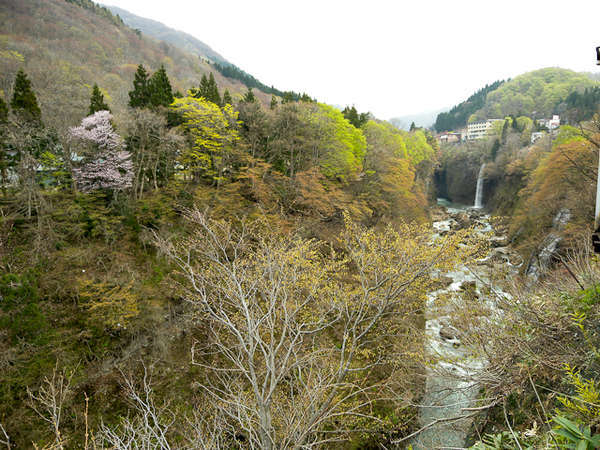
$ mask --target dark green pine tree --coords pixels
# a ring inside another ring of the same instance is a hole
[[[102,110],[110,111],[108,105],[104,102],[104,98],[97,84],[94,84],[90,100],[90,104],[89,111],[88,115],[91,115],[99,111],[104,111]]]
[[[415,131],[417,127],[416,126],[415,122],[413,121],[410,126],[410,130],[408,131]]]
[[[243,98],[243,102],[248,103],[252,103],[256,102],[256,98],[252,90],[252,88],[248,88],[247,92],[246,93]]]
[[[491,155],[492,161],[495,160],[497,155],[500,148],[500,143],[499,139],[496,139],[491,149]]]
[[[313,101],[311,97],[307,94],[305,93],[304,92],[300,98],[300,100],[301,102],[310,103]]]
[[[233,104],[232,98],[228,90],[226,89],[224,92],[222,101],[223,103],[223,105],[228,105],[226,104],[232,105],[232,102]]]
[[[128,105],[134,108],[142,108],[148,106],[150,102],[149,82],[148,79],[149,75],[141,63],[137,69],[133,82],[134,88],[129,93],[130,100]]]
[[[7,121],[8,117],[8,107],[6,103],[2,97],[0,97],[0,123],[3,123]]]
[[[203,98],[208,99],[207,97],[209,90],[208,81],[208,77],[207,79],[206,74],[203,74],[198,88],[195,92],[195,97],[198,98]]]
[[[501,140],[502,144],[506,143],[507,133],[508,135],[509,121],[506,119],[505,119],[502,130],[501,136]]]
[[[150,95],[150,104],[155,107],[162,106],[168,106],[173,102],[174,98],[171,85],[165,69],[163,65],[149,78],[148,84]]]
[[[41,111],[38,105],[36,97],[31,87],[31,83],[22,69],[20,69],[16,76],[13,92],[13,96],[11,102],[11,106],[14,112],[26,120],[41,121]]]
[[[218,87],[215,80],[212,72],[211,72],[209,77],[208,84],[207,100],[208,100],[218,105],[221,105],[222,100],[221,99],[220,94],[218,90]]]
[[[354,126],[357,128],[361,127],[360,126],[358,112],[354,106],[350,107],[346,106],[342,113],[347,120]]]
[[[270,105],[270,109],[273,110],[277,107],[278,103],[276,97],[273,95],[271,99]]]

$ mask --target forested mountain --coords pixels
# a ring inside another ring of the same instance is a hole
[[[113,6],[107,6],[108,9],[118,15],[129,26],[160,41],[171,44],[180,49],[199,56],[208,60],[213,68],[226,78],[239,81],[245,86],[249,88],[255,88],[266,94],[271,94],[289,100],[298,100],[301,95],[294,92],[286,92],[279,90],[272,86],[268,86],[258,80],[254,77],[227,60],[207,45],[190,35],[186,33],[170,28],[159,22],[137,16],[123,9]]]
[[[502,85],[503,81],[497,81],[479,90],[472,95],[465,101],[455,106],[447,112],[443,112],[438,115],[435,121],[434,127],[438,132],[454,130],[465,126],[470,116],[484,106],[488,93],[492,92]]]
[[[486,96],[484,106],[473,115],[472,119],[501,118],[510,115],[518,116],[523,115],[538,118],[548,117],[557,111],[558,105],[562,102],[573,92],[577,91],[581,93],[587,88],[592,88],[600,84],[593,80],[586,74],[578,73],[571,70],[559,68],[545,68],[520,75],[502,85]]]
[[[193,36],[186,33],[171,28],[157,21],[138,16],[117,6],[107,5],[106,8],[122,19],[124,23],[135,30],[139,30],[141,33],[172,45],[191,54],[200,56],[213,62],[218,62],[222,64],[230,64],[225,58],[206,44]]]
[[[46,122],[59,128],[75,124],[87,110],[92,84],[97,83],[112,111],[118,116],[124,111],[129,99],[127,93],[137,67],[141,63],[153,71],[164,65],[170,77],[174,90],[182,92],[199,84],[202,75],[212,72],[221,90],[228,89],[233,94],[246,92],[246,87],[238,81],[226,78],[199,57],[182,51],[175,47],[138,34],[105,9],[96,6],[88,1],[44,0],[5,0],[0,3],[0,22],[4,25],[0,41],[0,90],[6,100],[12,95],[12,83],[19,68],[24,68],[36,89]],[[257,91],[257,97],[267,104],[272,98]]]

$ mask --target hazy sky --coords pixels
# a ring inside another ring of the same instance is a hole
[[[368,0],[302,0],[105,0],[101,3],[116,5],[138,15],[156,20],[197,37],[232,62],[265,83],[281,89],[305,92],[323,102],[340,105],[355,104],[359,111],[370,111],[382,119],[437,109],[456,104],[485,84],[538,68],[556,66],[582,71],[598,71],[595,61],[595,46],[600,46],[600,0],[518,0],[491,1],[487,0]]]

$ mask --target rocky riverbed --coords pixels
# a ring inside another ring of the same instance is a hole
[[[452,326],[454,312],[462,308],[481,307],[490,312],[483,320],[493,320],[493,316],[502,312],[494,305],[498,296],[506,296],[496,278],[506,279],[517,273],[522,261],[518,254],[511,252],[504,232],[493,225],[490,216],[478,209],[450,206],[436,210],[433,225],[433,239],[458,229],[473,227],[474,232],[489,243],[489,249],[484,257],[470,264],[461,265],[451,272],[440,274],[440,278],[446,281],[446,286],[428,294],[426,316],[426,330],[427,352],[431,362],[427,374],[425,394],[420,409],[420,425],[425,428],[411,442],[413,449],[464,448],[473,419],[468,408],[475,407],[480,387],[473,381],[478,370],[485,366],[486,361],[461,342],[458,330]]]

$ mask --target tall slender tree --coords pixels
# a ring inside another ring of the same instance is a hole
[[[150,96],[150,104],[155,107],[160,106],[168,106],[173,102],[174,98],[171,85],[163,64],[161,66],[150,78],[148,84]]]
[[[222,101],[223,105],[224,106],[228,104],[230,104],[230,106],[233,102],[232,98],[228,90],[226,89],[224,92]]]
[[[6,103],[2,97],[0,95],[0,123],[3,123],[7,121],[8,115],[8,107]]]
[[[13,92],[13,96],[11,102],[11,106],[14,112],[19,115],[24,119],[39,122],[41,121],[41,111],[38,105],[36,96],[31,87],[31,83],[24,71],[20,69],[16,76]]]
[[[216,83],[213,73],[211,72],[209,77],[208,84],[209,89],[208,91],[208,95],[207,99],[218,105],[221,105],[222,100],[221,99],[217,84]]]
[[[92,90],[92,94],[90,100],[90,104],[89,111],[88,115],[91,115],[99,111],[105,110],[110,111],[109,107],[104,101],[104,97],[99,88],[97,84],[95,83]]]
[[[148,83],[149,85],[149,74],[141,63],[137,69],[133,82],[134,88],[129,93],[130,100],[128,105],[134,108],[145,107],[150,104],[150,93]]]
[[[256,98],[252,90],[252,88],[248,88],[247,92],[246,93],[243,98],[243,102],[248,103],[252,103],[256,102]]]

